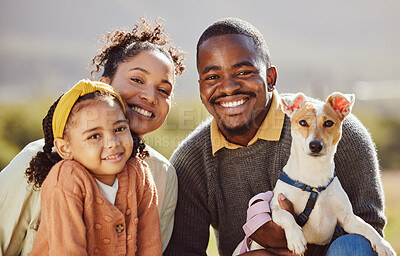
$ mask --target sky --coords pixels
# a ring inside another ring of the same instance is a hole
[[[34,99],[45,94],[57,96],[83,78],[89,78],[88,63],[95,54],[100,36],[116,27],[126,27],[131,28],[139,17],[145,15],[151,18],[161,17],[165,19],[166,32],[170,34],[175,44],[187,52],[186,64],[187,70],[177,81],[176,96],[177,100],[183,100],[193,96],[199,99],[195,61],[195,49],[198,38],[205,28],[220,18],[235,17],[248,21],[257,27],[265,37],[271,53],[272,64],[276,66],[278,71],[277,88],[279,92],[304,92],[311,96],[324,98],[333,91],[354,93],[362,99],[385,98],[400,99],[400,1],[394,0],[373,1],[369,0],[348,0],[325,1],[311,0],[297,1],[293,0],[281,1],[262,0],[232,1],[205,0],[201,1],[179,0],[161,1],[113,0],[63,0],[0,0],[0,101],[5,102]]]

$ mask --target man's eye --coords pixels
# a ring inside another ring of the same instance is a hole
[[[324,127],[332,127],[334,124],[334,122],[330,120],[329,120],[324,123]]]
[[[253,73],[252,71],[242,71],[238,73],[238,76],[242,76],[247,75]]]
[[[216,75],[213,75],[206,77],[205,80],[214,80],[220,78]]]
[[[299,121],[299,124],[304,127],[308,127],[308,123],[304,120],[300,120],[302,121]]]

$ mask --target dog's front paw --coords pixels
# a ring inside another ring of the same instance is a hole
[[[303,255],[305,253],[306,249],[307,242],[302,232],[302,229],[298,226],[297,226],[287,232],[285,232],[287,241],[287,248],[295,254]]]
[[[393,248],[391,246],[386,240],[382,239],[381,240],[379,243],[373,244],[372,245],[373,249],[377,252],[379,256],[395,256],[397,255]]]

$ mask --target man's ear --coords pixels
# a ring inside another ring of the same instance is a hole
[[[72,155],[70,151],[69,146],[66,140],[62,138],[58,138],[54,139],[54,145],[57,151],[61,158],[66,159],[73,159]]]
[[[267,71],[267,83],[269,87],[273,88],[275,86],[277,79],[277,71],[276,67],[272,65]]]
[[[305,95],[301,93],[299,93],[294,96],[294,99],[293,96],[285,96],[281,97],[281,103],[282,111],[288,115],[290,117],[292,117],[296,111],[300,109],[303,104],[307,101]]]
[[[110,78],[106,77],[102,76],[104,77],[101,77],[99,81],[110,85],[111,82]]]

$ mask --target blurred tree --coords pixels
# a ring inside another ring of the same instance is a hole
[[[50,105],[48,100],[40,100],[27,104],[7,104],[0,105],[0,148],[1,152],[0,157],[0,169],[3,169],[16,154],[26,145],[30,142],[43,137],[41,127],[41,122],[47,111],[48,107]]]

